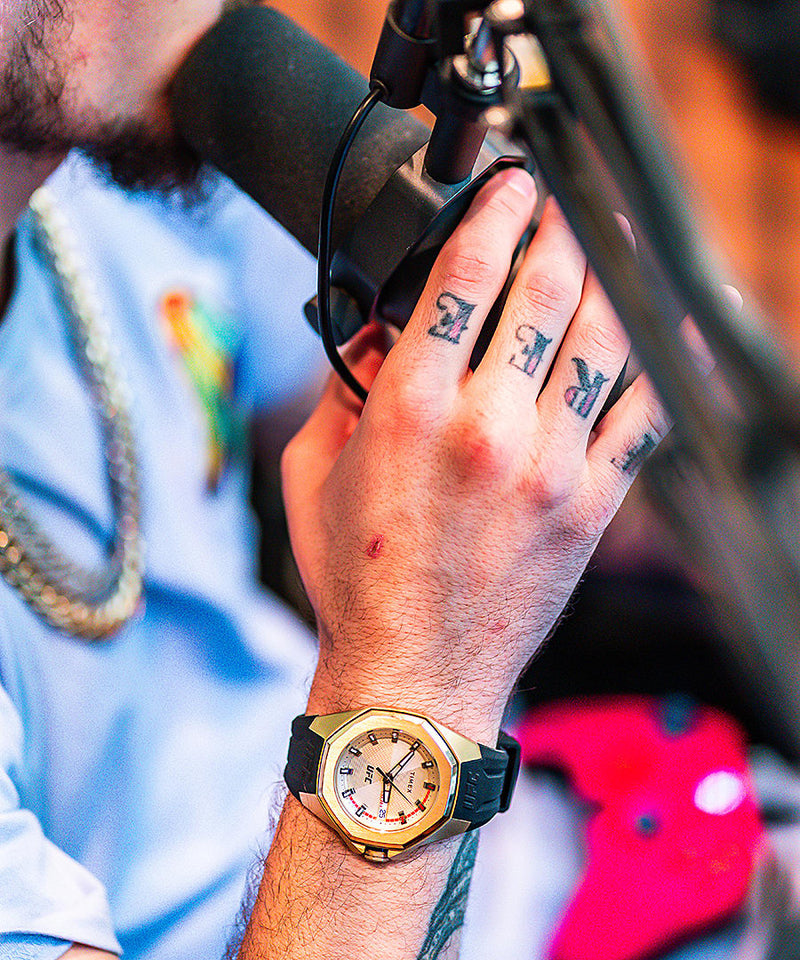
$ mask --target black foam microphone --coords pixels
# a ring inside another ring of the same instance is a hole
[[[228,13],[200,40],[175,78],[172,95],[173,114],[180,133],[195,151],[229,176],[316,256],[322,194],[329,163],[345,125],[368,91],[366,80],[287,17],[269,7],[255,6]],[[334,250],[348,234],[393,173],[428,139],[429,129],[412,117],[377,104],[367,121],[345,168],[339,189],[333,240]]]
[[[268,7],[254,6],[227,14],[195,46],[173,82],[172,105],[176,125],[193,150],[224,172],[313,253],[317,254],[321,207],[328,169],[347,123],[368,92],[367,81],[287,17]],[[433,181],[423,162],[430,129],[409,115],[376,103],[346,161],[338,190],[331,249],[336,251],[331,264],[332,296],[331,317],[335,342],[344,343],[371,315],[402,329],[412,312],[436,256],[481,186],[498,170],[526,162],[510,144],[488,137],[467,178],[456,184]],[[315,302],[307,306],[308,319],[318,327]]]

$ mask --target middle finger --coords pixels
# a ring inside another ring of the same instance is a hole
[[[586,272],[586,259],[553,198],[547,200],[540,224],[526,254],[508,297],[501,320],[483,359],[477,369],[470,388],[474,390],[490,389],[492,393],[532,409],[567,329],[580,303]]]

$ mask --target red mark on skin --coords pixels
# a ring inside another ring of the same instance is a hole
[[[380,535],[376,535],[370,543],[366,551],[367,556],[372,559],[379,557],[382,551],[384,544],[384,537]]]
[[[504,618],[492,624],[489,628],[489,632],[493,634],[497,634],[503,632],[508,628],[510,624],[510,619]]]

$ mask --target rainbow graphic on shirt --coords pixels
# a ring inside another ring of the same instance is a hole
[[[226,316],[209,311],[186,290],[173,290],[164,295],[160,303],[160,315],[170,341],[180,355],[206,416],[209,452],[208,486],[211,491],[216,490],[227,463],[244,449],[246,431],[244,418],[236,405],[233,391],[234,381],[234,362],[240,343],[240,333]]]

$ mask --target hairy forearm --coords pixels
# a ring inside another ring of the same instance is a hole
[[[403,860],[384,865],[371,864],[350,852],[330,830],[289,795],[265,867],[260,887],[238,957],[242,960],[347,960],[358,956],[380,960],[454,960],[458,952],[459,934],[478,836],[474,834],[425,847]]]

